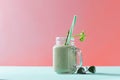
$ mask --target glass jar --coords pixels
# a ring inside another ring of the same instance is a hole
[[[82,66],[82,58],[80,49],[75,47],[74,42],[74,38],[72,38],[69,45],[65,45],[66,37],[56,37],[56,43],[53,47],[53,67],[55,71],[55,72],[60,73],[75,73],[77,69],[77,67]],[[78,55],[80,59],[79,66],[77,65]]]

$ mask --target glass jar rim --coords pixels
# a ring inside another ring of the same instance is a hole
[[[56,41],[59,40],[64,40],[62,41],[66,40],[66,37],[56,37]],[[71,37],[71,41],[74,41],[74,37]]]

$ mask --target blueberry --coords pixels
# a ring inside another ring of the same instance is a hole
[[[85,69],[82,67],[80,67],[77,72],[79,74],[86,74]]]
[[[96,72],[96,70],[95,66],[90,66],[88,70],[89,72],[94,73]]]

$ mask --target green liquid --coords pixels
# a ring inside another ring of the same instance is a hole
[[[55,72],[60,73],[74,73],[76,71],[76,67],[75,66],[77,62],[76,58],[76,54],[75,47],[71,46],[66,46],[62,45],[64,46],[54,46],[53,49],[53,65]]]

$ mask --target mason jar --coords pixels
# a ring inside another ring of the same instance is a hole
[[[60,73],[75,73],[77,69],[77,67],[83,66],[82,65],[82,58],[80,49],[75,46],[74,42],[74,38],[71,38],[70,43],[69,45],[65,45],[66,39],[66,37],[56,37],[56,43],[53,47],[53,67],[55,72]]]

